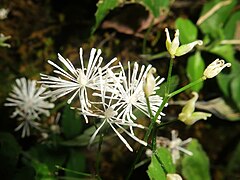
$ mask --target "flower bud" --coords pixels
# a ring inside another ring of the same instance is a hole
[[[153,75],[155,72],[156,74],[156,68],[152,67],[149,71],[144,82],[143,89],[146,96],[147,97],[148,97],[154,93],[155,83],[155,79]]]
[[[170,180],[182,180],[182,177],[178,174],[167,174],[167,178],[165,179]]]
[[[203,76],[205,79],[210,78],[212,78],[219,74],[222,70],[223,69],[226,67],[230,67],[231,65],[231,63],[226,63],[226,65],[224,60],[215,59],[217,60],[213,61],[210,65],[208,65],[203,74]]]

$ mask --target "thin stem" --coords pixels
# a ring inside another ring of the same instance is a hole
[[[166,93],[163,99],[163,101],[159,108],[154,117],[151,116],[153,116],[152,113],[150,106],[150,104],[148,98],[146,98],[147,100],[148,111],[149,111],[151,119],[151,122],[149,126],[148,130],[145,135],[144,137],[144,141],[147,141],[151,133],[153,128],[156,128],[155,124],[158,117],[162,111],[165,106],[165,105],[168,101],[170,97],[168,96],[170,83],[171,82],[171,78],[173,63],[174,58],[171,58],[168,72],[167,84]],[[129,180],[132,174],[135,167],[135,165],[139,160],[142,154],[143,150],[143,146],[141,146],[133,163],[131,167],[128,175],[126,179],[127,180]]]
[[[170,98],[184,91],[189,88],[194,86],[199,83],[205,80],[202,76],[201,78],[200,78],[197,80],[193,82],[192,82],[189,84],[173,92],[168,95],[169,99]]]
[[[167,86],[166,90],[165,95],[166,96],[169,94],[171,82],[171,78],[173,65],[174,59],[172,58],[171,57],[170,61],[168,73],[167,80]]]

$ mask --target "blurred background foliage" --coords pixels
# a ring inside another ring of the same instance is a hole
[[[91,124],[85,124],[83,118],[63,102],[54,109],[51,116],[45,120],[43,125],[47,130],[47,135],[35,132],[29,137],[21,139],[20,133],[14,131],[17,122],[10,118],[11,109],[2,106],[16,78],[25,77],[39,80],[39,72],[49,73],[51,69],[47,63],[48,59],[56,61],[58,52],[70,59],[74,64],[78,64],[78,51],[80,46],[89,53],[92,47],[101,48],[105,62],[116,56],[123,64],[128,60],[146,64],[151,63],[156,67],[159,75],[166,77],[169,56],[166,52],[164,27],[170,28],[172,35],[177,27],[180,31],[180,42],[184,44],[199,39],[204,40],[204,45],[185,56],[178,58],[174,63],[174,81],[173,88],[180,87],[201,77],[206,66],[216,58],[221,58],[232,63],[232,67],[220,74],[217,78],[209,80],[181,94],[169,103],[169,107],[165,110],[166,116],[163,121],[176,119],[184,102],[191,97],[190,92],[194,90],[200,93],[200,101],[196,104],[197,108],[211,112],[214,116],[207,121],[197,123],[189,128],[180,122],[170,125],[160,131],[161,136],[170,136],[170,129],[177,129],[182,138],[192,137],[199,139],[188,146],[194,150],[203,148],[206,154],[200,156],[209,157],[209,165],[201,165],[210,168],[210,174],[198,172],[204,176],[193,177],[189,171],[195,172],[197,165],[188,167],[189,159],[185,156],[182,163],[183,169],[182,174],[187,179],[205,179],[210,177],[214,179],[240,179],[240,158],[240,61],[240,3],[236,0],[201,0],[197,1],[177,0],[99,0],[73,0],[69,1],[65,0],[1,0],[0,7],[10,9],[7,18],[0,20],[0,50],[0,79],[1,85],[0,96],[1,110],[0,132],[0,175],[5,179],[79,179],[88,176],[77,172],[95,173],[96,152],[98,147],[94,145],[91,149],[86,148],[90,136],[95,129]],[[104,141],[102,150],[100,176],[104,179],[124,179],[134,158],[134,153],[128,152],[124,146],[116,141],[114,136],[107,136]],[[133,178],[148,179],[147,164],[135,170]],[[146,124],[146,117],[139,117],[140,121]],[[55,165],[66,168],[73,171],[64,171]],[[95,179],[90,174],[86,179]],[[135,150],[140,146],[135,142]],[[86,60],[89,54],[85,53]],[[141,131],[138,136],[143,136]],[[58,112],[61,118],[57,118]]]

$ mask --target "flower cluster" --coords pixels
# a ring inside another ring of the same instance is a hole
[[[110,62],[103,66],[102,65],[103,58],[101,56],[101,50],[99,49],[92,48],[87,66],[85,66],[83,58],[83,51],[80,47],[80,68],[75,68],[73,64],[68,59],[64,59],[59,53],[58,57],[59,61],[66,67],[62,68],[58,65],[50,60],[48,61],[55,69],[53,72],[58,76],[53,76],[42,74],[40,83],[51,89],[50,95],[56,98],[59,98],[68,94],[72,94],[67,102],[74,105],[73,100],[77,97],[79,101],[80,107],[72,105],[72,107],[78,109],[88,123],[88,117],[96,117],[101,119],[100,125],[90,139],[90,143],[92,143],[101,128],[106,124],[108,124],[130,151],[134,151],[121,134],[120,131],[125,133],[133,139],[146,146],[148,144],[135,136],[133,128],[145,128],[136,122],[136,117],[134,112],[138,110],[148,116],[149,116],[146,100],[146,95],[143,87],[149,72],[152,72],[152,65],[142,66],[135,62],[132,69],[129,61],[127,66],[128,70],[126,72],[123,66],[119,61],[117,64],[117,58],[113,58]],[[151,92],[148,96],[153,114],[156,114],[157,111],[162,102],[162,98],[154,93],[164,79],[159,77],[154,78],[153,74],[150,82],[154,82],[154,87],[151,87]],[[160,120],[161,116],[157,118]]]
[[[41,88],[36,87],[36,81],[34,80],[27,80],[26,78],[22,78],[20,79],[16,79],[16,83],[13,87],[12,91],[7,99],[8,102],[3,105],[8,106],[16,107],[15,108],[15,110],[11,117],[17,117],[17,118],[20,123],[15,130],[17,131],[21,129],[22,127],[22,137],[29,136],[30,134],[30,128],[32,127],[38,129],[39,129],[40,124],[39,123],[40,119],[40,115],[45,114],[43,115],[50,116],[49,109],[54,108],[54,104],[47,101],[48,96],[41,96],[48,92],[46,90],[44,87],[39,87]]]

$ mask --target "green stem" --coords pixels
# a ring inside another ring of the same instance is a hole
[[[151,116],[153,116],[152,113],[150,106],[149,100],[150,99],[146,98],[147,102],[148,110],[150,114],[151,120],[151,122],[149,126],[148,130],[145,135],[144,137],[144,141],[147,141],[151,133],[153,128],[156,128],[155,124],[158,117],[162,111],[165,106],[165,105],[168,101],[170,97],[168,96],[170,83],[171,83],[171,77],[173,65],[173,58],[171,58],[168,72],[167,85],[166,93],[163,99],[163,101],[159,108],[154,117]],[[129,180],[132,174],[135,167],[135,165],[139,160],[142,154],[143,150],[143,148],[145,147],[141,146],[133,163],[131,167],[127,177],[126,180]]]
[[[192,82],[189,84],[173,92],[168,95],[169,99],[170,98],[184,91],[189,88],[194,86],[199,83],[205,80],[202,76],[201,78],[200,78],[197,80],[193,82]]]
[[[165,95],[166,96],[169,94],[171,82],[171,78],[173,65],[174,59],[172,58],[171,57],[170,61],[168,73],[167,80],[167,86],[166,90]]]

